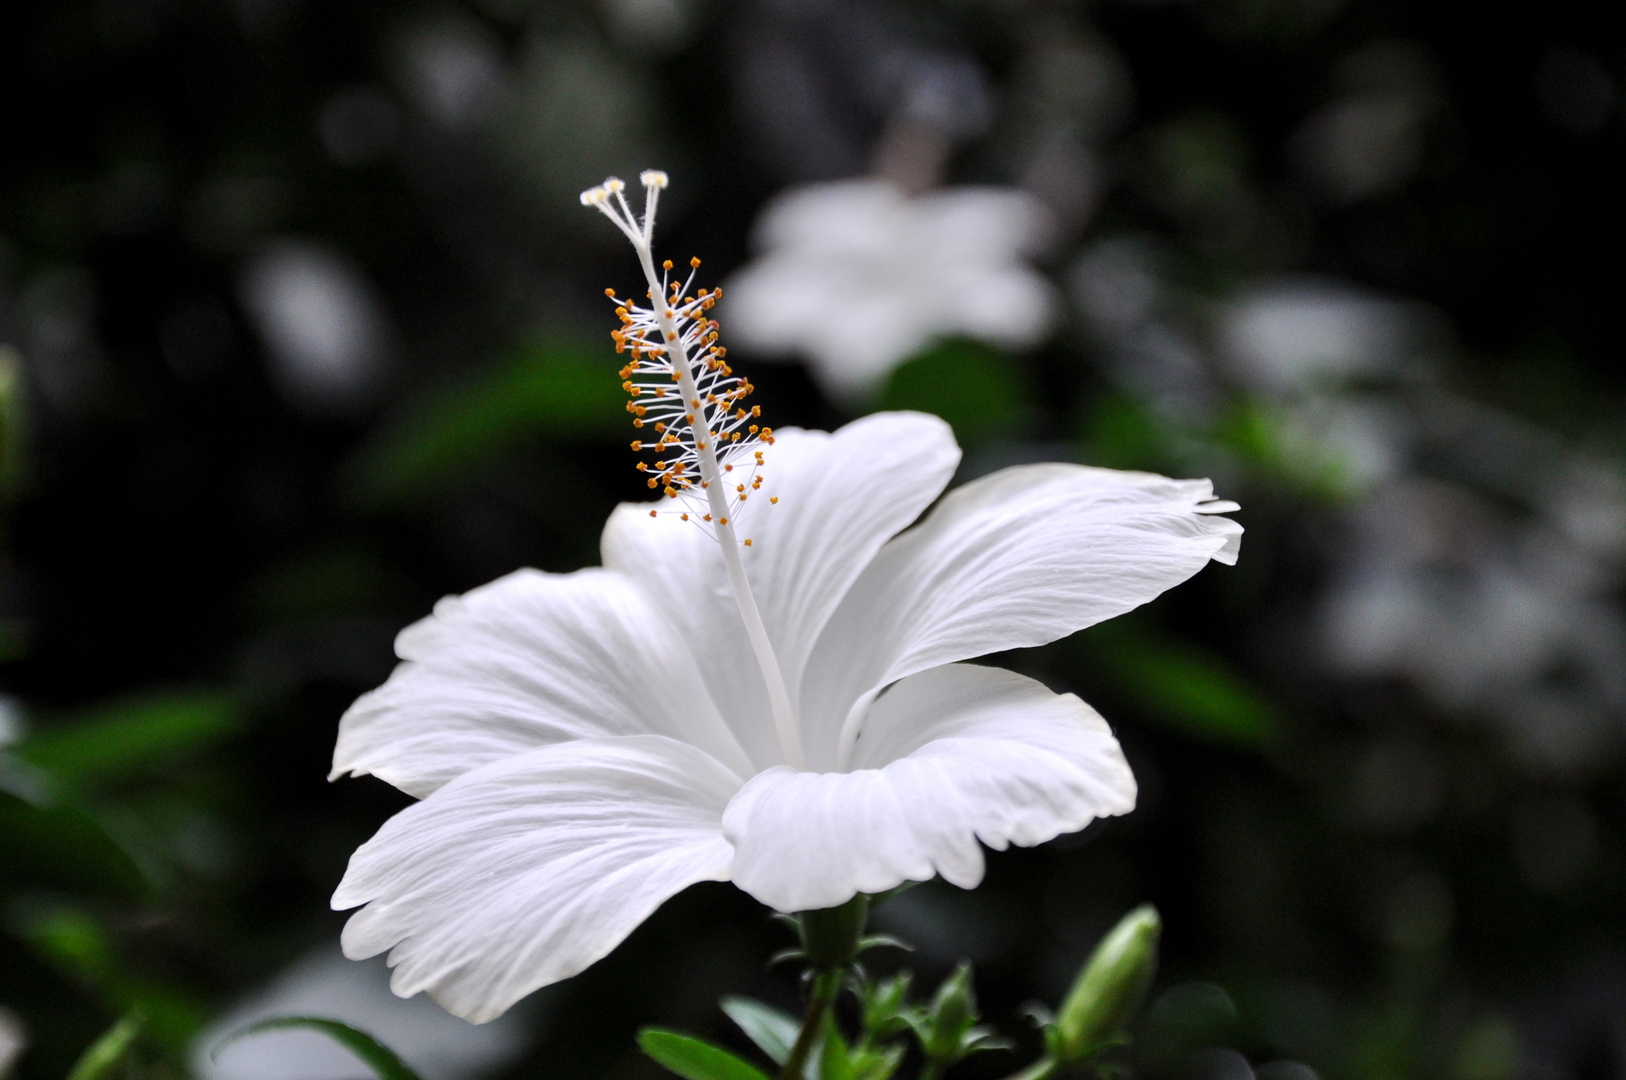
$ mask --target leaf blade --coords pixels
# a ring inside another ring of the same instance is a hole
[[[84,1051],[68,1073],[67,1080],[100,1080],[111,1072],[128,1054],[144,1025],[144,1019],[139,1010],[132,1010],[123,1016]]]
[[[697,1038],[674,1031],[650,1027],[640,1031],[637,1040],[641,1050],[662,1066],[686,1080],[769,1080],[762,1071],[728,1051]]]
[[[296,1016],[272,1018],[255,1023],[232,1033],[211,1051],[211,1057],[216,1057],[228,1046],[249,1036],[275,1030],[306,1028],[325,1034],[358,1056],[376,1073],[380,1080],[420,1080],[417,1074],[390,1049],[372,1036],[339,1021],[319,1017]]]
[[[730,995],[721,999],[720,1006],[724,1012],[757,1047],[777,1065],[783,1066],[788,1059],[799,1032],[799,1021],[790,1015],[763,1003],[737,995]]]

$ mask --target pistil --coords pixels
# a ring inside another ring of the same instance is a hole
[[[688,423],[710,512],[710,522],[728,574],[734,598],[764,680],[778,738],[786,763],[799,771],[806,768],[794,709],[776,656],[749,583],[730,514],[717,445],[718,435],[710,427],[709,412],[702,400],[678,322],[677,298],[666,293],[666,284],[656,272],[651,245],[658,194],[666,182],[665,174],[650,172],[643,175],[646,196],[644,217],[640,228],[624,198],[620,181],[608,181],[600,188],[584,194],[582,202],[598,206],[631,240],[645,276],[666,353],[686,410],[683,417]],[[623,213],[617,214],[607,204],[612,195]]]

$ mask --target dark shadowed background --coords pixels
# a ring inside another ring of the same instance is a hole
[[[1058,999],[1092,942],[1128,907],[1151,899],[1167,920],[1163,969],[1135,1057],[1146,1076],[1289,1077],[1420,1077],[1484,1080],[1625,1077],[1626,407],[1619,355],[1626,43],[1607,4],[1551,3],[1501,11],[1383,0],[447,0],[61,0],[4,5],[0,27],[0,793],[0,1046],[22,1034],[16,1077],[51,1080],[132,1004],[151,1017],[145,1071],[247,1080],[341,1080],[360,1068],[245,1052],[214,1067],[196,1053],[257,998],[310,1012],[364,1004],[378,1033],[417,1048],[427,1077],[655,1078],[631,1044],[637,1025],[664,1022],[744,1045],[715,1006],[730,991],[795,1006],[792,974],[762,970],[784,933],[730,885],[681,894],[607,960],[480,1033],[382,995],[382,965],[333,961],[341,918],[326,906],[350,852],[407,799],[376,779],[324,781],[340,712],[392,669],[391,637],[440,598],[524,565],[563,571],[591,564],[610,507],[639,497],[602,289],[641,290],[626,244],[575,196],[608,174],[671,173],[660,251],[702,257],[712,285],[753,258],[752,223],[767,200],[793,186],[879,173],[918,190],[965,183],[1022,189],[1050,222],[1033,264],[1052,282],[1055,319],[1030,349],[942,334],[856,391],[826,395],[818,369],[733,350],[773,424],[830,427],[875,408],[921,407],[949,418],[968,452],[961,479],[1013,462],[1052,458],[1213,478],[1248,530],[1237,568],[1216,567],[1131,616],[999,661],[1091,700],[1115,725],[1142,785],[1138,811],[1037,849],[992,855],[984,887],[921,886],[882,909],[877,922],[918,946],[906,963],[930,979],[971,957],[988,1019],[1033,1045],[1019,1005]],[[998,1077],[1026,1059],[992,1054],[963,1067],[967,1078]]]

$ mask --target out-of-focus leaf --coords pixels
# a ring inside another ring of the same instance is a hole
[[[247,1026],[231,1034],[211,1051],[211,1056],[216,1057],[227,1046],[244,1038],[269,1031],[302,1028],[318,1031],[326,1035],[356,1054],[373,1070],[380,1080],[419,1080],[417,1074],[390,1049],[371,1035],[338,1021],[323,1018],[299,1016],[267,1019]]]
[[[645,1028],[638,1034],[638,1044],[647,1055],[666,1068],[686,1080],[768,1080],[759,1069],[728,1051],[697,1038],[665,1029]]]
[[[15,494],[22,475],[24,442],[24,381],[22,360],[16,349],[6,345],[0,345],[0,500],[11,498]]]
[[[446,485],[479,470],[502,451],[528,438],[614,438],[628,430],[626,399],[617,376],[617,359],[610,347],[544,340],[522,344],[491,371],[408,404],[347,466],[346,487],[349,501],[365,509],[376,509],[433,494]]]
[[[948,421],[961,444],[970,445],[1017,430],[1029,397],[1018,361],[1008,355],[979,342],[957,339],[940,344],[895,368],[876,404],[879,409],[910,409],[933,413]]]
[[[205,1015],[202,1006],[186,992],[142,976],[121,962],[106,926],[87,910],[62,903],[20,903],[12,912],[11,929],[57,970],[93,990],[111,1007],[124,1012],[140,1012],[146,1035],[156,1044],[177,1055],[182,1052],[201,1027]]]
[[[141,871],[128,855],[91,816],[72,806],[31,805],[8,794],[0,794],[0,892],[7,882],[28,882],[31,889],[58,889],[127,899],[141,894],[144,884]]]
[[[1180,473],[1182,461],[1193,454],[1197,448],[1195,438],[1156,415],[1139,400],[1120,394],[1107,394],[1096,400],[1082,417],[1077,433],[1082,446],[1082,461],[1094,466]]]
[[[144,1018],[139,1010],[131,1010],[121,1018],[89,1047],[82,1054],[67,1075],[67,1080],[101,1080],[122,1062],[131,1050],[144,1025]]]
[[[337,611],[347,612],[363,606],[386,591],[388,575],[380,561],[366,552],[347,548],[327,548],[308,552],[270,568],[249,586],[249,598],[257,609],[273,616],[305,616]]]
[[[1092,667],[1122,696],[1154,720],[1196,738],[1225,745],[1262,749],[1272,744],[1279,734],[1279,718],[1271,701],[1222,658],[1198,646],[1163,637],[1129,619],[1118,619],[1087,630],[1080,638]]]
[[[1341,455],[1336,445],[1307,432],[1301,422],[1263,403],[1243,401],[1234,406],[1213,428],[1214,440],[1276,487],[1285,487],[1306,498],[1337,502],[1347,500],[1359,487],[1351,462]]]
[[[218,692],[182,691],[146,694],[95,707],[35,733],[14,749],[19,755],[64,785],[82,788],[111,781],[158,763],[178,759],[235,730],[240,720],[239,706],[231,696]]]
[[[795,1017],[755,1000],[739,996],[728,996],[721,999],[720,1006],[725,1013],[775,1064],[783,1065],[788,1058],[799,1032],[799,1022]]]
[[[112,974],[114,967],[112,944],[102,924],[86,912],[67,905],[52,904],[48,906],[24,905],[14,915],[14,929],[57,968],[93,985],[101,985]]]
[[[1140,1034],[1140,1050],[1148,1061],[1160,1066],[1167,1066],[1200,1047],[1224,1044],[1237,1020],[1237,1012],[1230,997],[1223,988],[1209,983],[1191,982],[1175,985],[1160,995],[1147,1013]]]

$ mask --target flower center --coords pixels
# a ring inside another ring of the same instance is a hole
[[[721,295],[721,289],[689,295],[699,260],[694,258],[686,281],[668,280],[674,264],[667,260],[656,274],[651,246],[658,196],[669,180],[664,172],[649,170],[641,175],[646,200],[641,223],[625,200],[623,181],[612,178],[580,195],[583,205],[596,207],[614,222],[633,244],[648,284],[651,306],[645,309],[607,290],[623,326],[612,334],[619,352],[632,356],[620,373],[635,428],[653,427],[655,438],[632,441],[632,450],[653,452],[656,461],[638,463],[651,489],[657,489],[681,509],[671,511],[707,530],[719,544],[739,611],[763,676],[780,745],[787,764],[799,770],[806,767],[795,716],[786,685],[747,578],[734,525],[739,507],[762,487],[763,445],[773,445],[772,430],[751,422],[760,417],[760,407],[745,408],[742,403],[753,388],[747,379],[736,377],[725,360],[726,350],[717,344],[718,324],[705,315]]]

